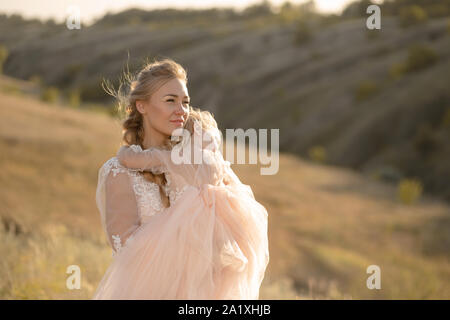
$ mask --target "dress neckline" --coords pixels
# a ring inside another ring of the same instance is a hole
[[[148,148],[145,148],[145,149],[139,145],[135,144],[129,145],[130,148],[136,148],[140,151],[155,150],[166,151],[170,151],[170,149],[167,149],[163,147],[156,146],[152,146]]]

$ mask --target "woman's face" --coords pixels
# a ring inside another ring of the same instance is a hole
[[[149,100],[136,102],[136,106],[138,110],[143,116],[147,127],[151,128],[152,133],[158,133],[166,136],[170,136],[174,130],[184,126],[188,117],[190,100],[185,82],[180,79],[176,78],[169,81],[163,85],[153,94]]]

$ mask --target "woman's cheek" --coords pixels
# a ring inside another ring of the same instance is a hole
[[[161,116],[167,120],[169,120],[170,116],[172,112],[173,107],[170,105],[164,105],[162,109],[161,107],[160,114]]]

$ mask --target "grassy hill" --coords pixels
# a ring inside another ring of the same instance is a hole
[[[450,299],[450,206],[434,198],[425,195],[414,206],[398,203],[394,186],[370,179],[350,170],[328,165],[320,165],[292,155],[281,154],[279,174],[271,176],[261,176],[257,165],[233,165],[234,169],[244,183],[251,185],[257,199],[268,208],[269,216],[270,263],[261,291],[261,299],[286,299],[345,298],[361,299],[399,298]],[[0,182],[2,189],[0,196],[0,253],[2,257],[0,267],[0,299],[71,299],[90,298],[111,260],[111,252],[104,237],[95,203],[97,171],[104,161],[114,155],[120,142],[120,125],[106,114],[78,110],[59,104],[47,104],[23,92],[33,92],[33,85],[26,82],[0,77]],[[381,267],[381,291],[366,289],[366,269],[371,263]],[[82,290],[66,290],[67,267],[74,264],[81,267]]]
[[[312,148],[323,148],[327,163],[355,169],[365,173],[388,176],[396,182],[405,177],[416,177],[421,181],[425,192],[450,200],[450,145],[447,141],[450,137],[450,58],[450,24],[447,16],[450,6],[448,1],[433,2],[421,1],[426,19],[419,19],[409,13],[412,1],[391,1],[383,10],[381,30],[368,31],[366,27],[366,1],[359,6],[353,5],[341,16],[319,16],[306,7],[285,6],[277,14],[267,9],[267,3],[250,7],[240,15],[232,10],[159,10],[149,11],[132,9],[114,15],[109,14],[89,26],[83,25],[80,30],[68,30],[65,26],[14,17],[0,17],[0,28],[9,31],[0,33],[0,43],[10,51],[3,68],[5,73],[16,78],[39,80],[46,86],[57,86],[64,97],[76,96],[83,101],[111,102],[100,86],[102,76],[116,81],[130,52],[130,70],[135,70],[145,58],[172,57],[188,69],[189,87],[193,103],[213,111],[223,128],[280,128],[280,145],[282,150],[307,157]]]

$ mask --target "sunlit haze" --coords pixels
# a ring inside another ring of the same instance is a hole
[[[59,22],[65,20],[68,15],[67,8],[73,4],[79,7],[81,14],[82,22],[89,23],[109,12],[114,13],[121,11],[128,8],[136,7],[145,9],[175,7],[176,8],[199,8],[222,7],[233,7],[239,10],[251,4],[259,3],[259,0],[177,0],[156,1],[152,0],[116,0],[112,1],[108,0],[44,0],[40,1],[32,0],[21,0],[13,1],[1,0],[0,13],[12,14],[16,13],[28,18],[32,18],[47,19],[52,18]],[[324,12],[340,12],[344,6],[355,0],[316,0],[317,9]],[[271,0],[271,3],[276,6],[282,4],[285,0]],[[307,0],[292,0],[291,3],[301,3]]]

